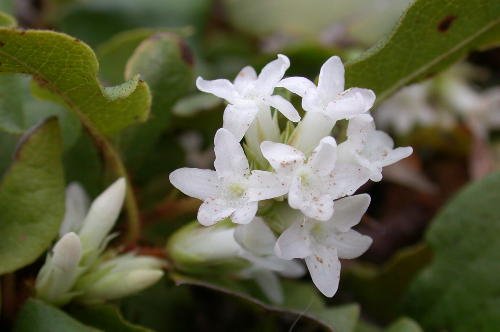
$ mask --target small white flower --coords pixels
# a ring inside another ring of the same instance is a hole
[[[239,142],[228,130],[222,128],[217,131],[214,139],[216,159],[214,163],[215,171],[192,168],[181,168],[171,173],[169,178],[172,184],[185,194],[204,201],[198,212],[198,220],[202,225],[209,226],[228,217],[235,223],[244,224],[249,223],[254,217],[258,208],[258,201],[283,196],[287,190],[286,186],[280,182],[277,176],[270,172],[256,170],[250,172],[248,161]]]
[[[300,151],[291,146],[283,144],[266,141],[261,144],[262,153],[289,189],[288,194],[288,203],[292,208],[301,210],[307,216],[319,220],[328,220],[331,216],[333,212],[333,200],[337,198],[330,194],[334,185],[332,172],[336,163],[337,153],[337,146],[333,137],[328,136],[322,139],[309,158],[308,158]]]
[[[278,256],[285,259],[304,258],[312,279],[317,288],[327,297],[331,297],[337,292],[340,275],[340,263],[339,258],[346,259],[352,259],[361,255],[368,249],[372,242],[370,237],[362,235],[350,228],[359,223],[362,216],[366,211],[370,202],[370,195],[363,194],[337,200],[335,210],[331,219],[327,221],[319,221],[305,218],[297,221],[280,235],[276,244],[275,251]]]
[[[284,87],[296,94],[302,97],[302,106],[307,113],[296,129],[291,138],[289,143],[307,154],[316,146],[321,138],[329,136],[336,121],[343,119],[350,119],[355,116],[366,112],[372,107],[375,100],[375,95],[372,90],[359,88],[351,88],[344,91],[344,67],[339,57],[333,56],[326,61],[321,68],[318,82],[318,86],[306,78],[300,77],[291,77],[281,80],[278,86]]]
[[[333,121],[344,119],[349,119],[359,114],[366,112],[372,107],[375,100],[375,95],[372,90],[359,88],[351,88],[344,91],[344,66],[338,56],[333,56],[326,61],[321,68],[318,81],[318,86],[315,86],[313,82],[303,77],[291,77],[281,80],[278,86],[286,88],[292,92],[302,97],[302,105],[305,111],[322,113],[327,116]]]
[[[225,79],[219,79],[208,81],[198,76],[196,83],[199,90],[215,95],[226,100],[229,104],[225,109],[223,121],[223,128],[229,130],[239,142],[243,137],[259,112],[270,112],[269,107],[275,108],[291,121],[296,122],[300,120],[300,116],[291,103],[279,95],[273,95],[273,91],[278,83],[283,77],[290,64],[289,59],[285,56],[280,54],[277,59],[266,65],[258,76],[253,68],[249,66],[242,69],[233,83]]]
[[[338,161],[336,169],[334,171],[337,186],[336,190],[346,190],[338,195],[350,195],[358,188],[369,179],[373,181],[380,181],[382,178],[382,168],[395,163],[404,158],[408,157],[413,151],[411,147],[404,147],[394,148],[394,141],[385,132],[376,130],[373,118],[367,114],[362,114],[350,120],[347,131],[347,140],[338,146]]]
[[[291,260],[285,260],[277,257],[274,252],[274,247],[276,243],[276,237],[270,228],[262,219],[257,217],[250,223],[246,225],[240,225],[235,229],[234,236],[235,239],[241,247],[240,256],[250,262],[251,266],[240,272],[241,276],[254,279],[269,299],[275,303],[283,303],[283,294],[279,279],[276,275],[276,273],[285,277],[294,278],[302,276],[305,272],[303,265],[298,262]]]

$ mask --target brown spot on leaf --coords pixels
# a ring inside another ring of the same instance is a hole
[[[456,20],[457,16],[453,15],[448,15],[439,22],[437,27],[438,31],[443,32],[444,32],[448,31],[455,20]]]

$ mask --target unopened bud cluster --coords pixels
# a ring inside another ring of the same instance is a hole
[[[410,155],[412,151],[411,147],[394,148],[393,140],[385,133],[375,129],[373,118],[367,113],[375,101],[375,95],[372,90],[357,88],[344,89],[344,66],[338,57],[330,57],[322,67],[317,85],[303,77],[283,77],[290,64],[287,56],[279,55],[277,59],[266,65],[258,76],[252,67],[244,67],[233,82],[223,79],[208,81],[198,77],[197,84],[199,89],[225,99],[228,104],[223,115],[223,126],[215,135],[215,170],[182,168],[170,173],[170,182],[185,194],[202,200],[197,219],[207,229],[189,226],[171,239],[169,245],[179,266],[188,261],[194,266],[198,258],[200,264],[235,257],[248,263],[238,271],[240,276],[254,278],[273,301],[280,302],[282,295],[275,273],[290,277],[301,276],[304,267],[294,259],[304,259],[314,283],[323,294],[330,297],[337,292],[340,270],[339,258],[350,259],[358,257],[368,249],[373,240],[351,229],[360,221],[371,201],[368,194],[353,195],[367,180],[380,181],[384,167]],[[290,101],[274,93],[276,87],[284,88],[301,97],[301,103],[305,114],[302,118]],[[339,120],[347,120],[347,138],[340,143],[330,134]],[[285,221],[278,228],[268,215],[282,214],[280,219]],[[282,131],[278,123],[278,112],[288,120]],[[273,206],[283,205],[286,200],[288,207],[273,210]]]
[[[54,305],[63,305],[74,299],[83,302],[101,302],[126,296],[150,286],[160,279],[163,275],[162,268],[163,263],[160,259],[132,254],[117,255],[112,252],[104,252],[109,241],[114,235],[110,233],[118,217],[122,207],[126,190],[126,181],[122,178],[114,183],[90,204],[85,192],[78,184],[72,184],[67,188],[66,197],[66,210],[64,219],[60,228],[60,238],[47,256],[46,260],[37,277],[35,286],[36,290],[36,296]]]

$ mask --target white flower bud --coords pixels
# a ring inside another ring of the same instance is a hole
[[[38,274],[35,286],[38,297],[50,303],[57,305],[61,305],[67,303],[75,294],[70,292],[80,272],[79,265],[82,254],[82,250],[80,240],[76,234],[71,232],[64,235],[54,246],[52,255],[48,256],[46,262]]]
[[[118,217],[122,207],[126,192],[126,183],[124,178],[120,178],[109,187],[98,197],[94,200],[85,219],[79,234],[81,240],[84,253],[100,249],[104,241],[113,227]]]
[[[103,302],[107,300],[111,300],[121,298],[138,292],[149,287],[158,281],[164,275],[163,271],[156,269],[136,269],[136,270],[117,272],[118,273],[111,272],[106,274],[94,282],[88,283],[86,288],[82,289],[83,294],[79,298],[80,301],[90,303]]]
[[[65,213],[63,221],[60,227],[59,234],[61,238],[64,234],[71,232],[78,232],[82,225],[89,208],[89,199],[83,188],[77,183],[72,183],[68,185],[66,190]]]

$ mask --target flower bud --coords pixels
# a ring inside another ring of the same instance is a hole
[[[76,234],[71,232],[66,234],[58,241],[54,247],[51,255],[49,254],[45,263],[37,277],[35,286],[37,297],[56,305],[62,305],[70,301],[75,294],[69,291],[71,291],[80,272],[79,265],[82,253],[81,243],[79,238]]]
[[[88,210],[89,206],[89,200],[84,190],[78,183],[74,182],[74,183],[69,184],[66,190],[65,209],[65,213],[63,221],[60,227],[59,235],[61,237],[70,232],[78,232],[82,225]]]
[[[271,112],[268,108],[259,110],[255,119],[245,134],[245,142],[247,146],[247,150],[249,151],[249,158],[255,161],[260,165],[267,165],[267,162],[263,156],[259,145],[264,141],[280,142],[280,131],[276,117],[273,117]]]
[[[190,223],[179,230],[171,236],[167,245],[167,252],[179,269],[193,273],[206,273],[214,270],[213,267],[216,266],[219,274],[222,268],[231,271],[236,271],[247,265],[245,261],[240,258],[240,252],[241,248],[234,238],[235,225],[228,221],[223,221],[213,226],[207,227],[200,226],[197,222]]]
[[[84,253],[100,250],[108,234],[113,227],[118,217],[122,207],[126,192],[126,183],[124,178],[120,178],[109,187],[98,197],[94,200],[84,221],[79,234],[81,240]]]
[[[78,299],[79,301],[89,303],[97,303],[120,298],[134,294],[149,287],[158,281],[164,275],[163,271],[156,269],[135,269],[128,271],[114,272],[110,272],[104,275],[93,282],[88,283],[85,288],[81,289],[82,294]]]

